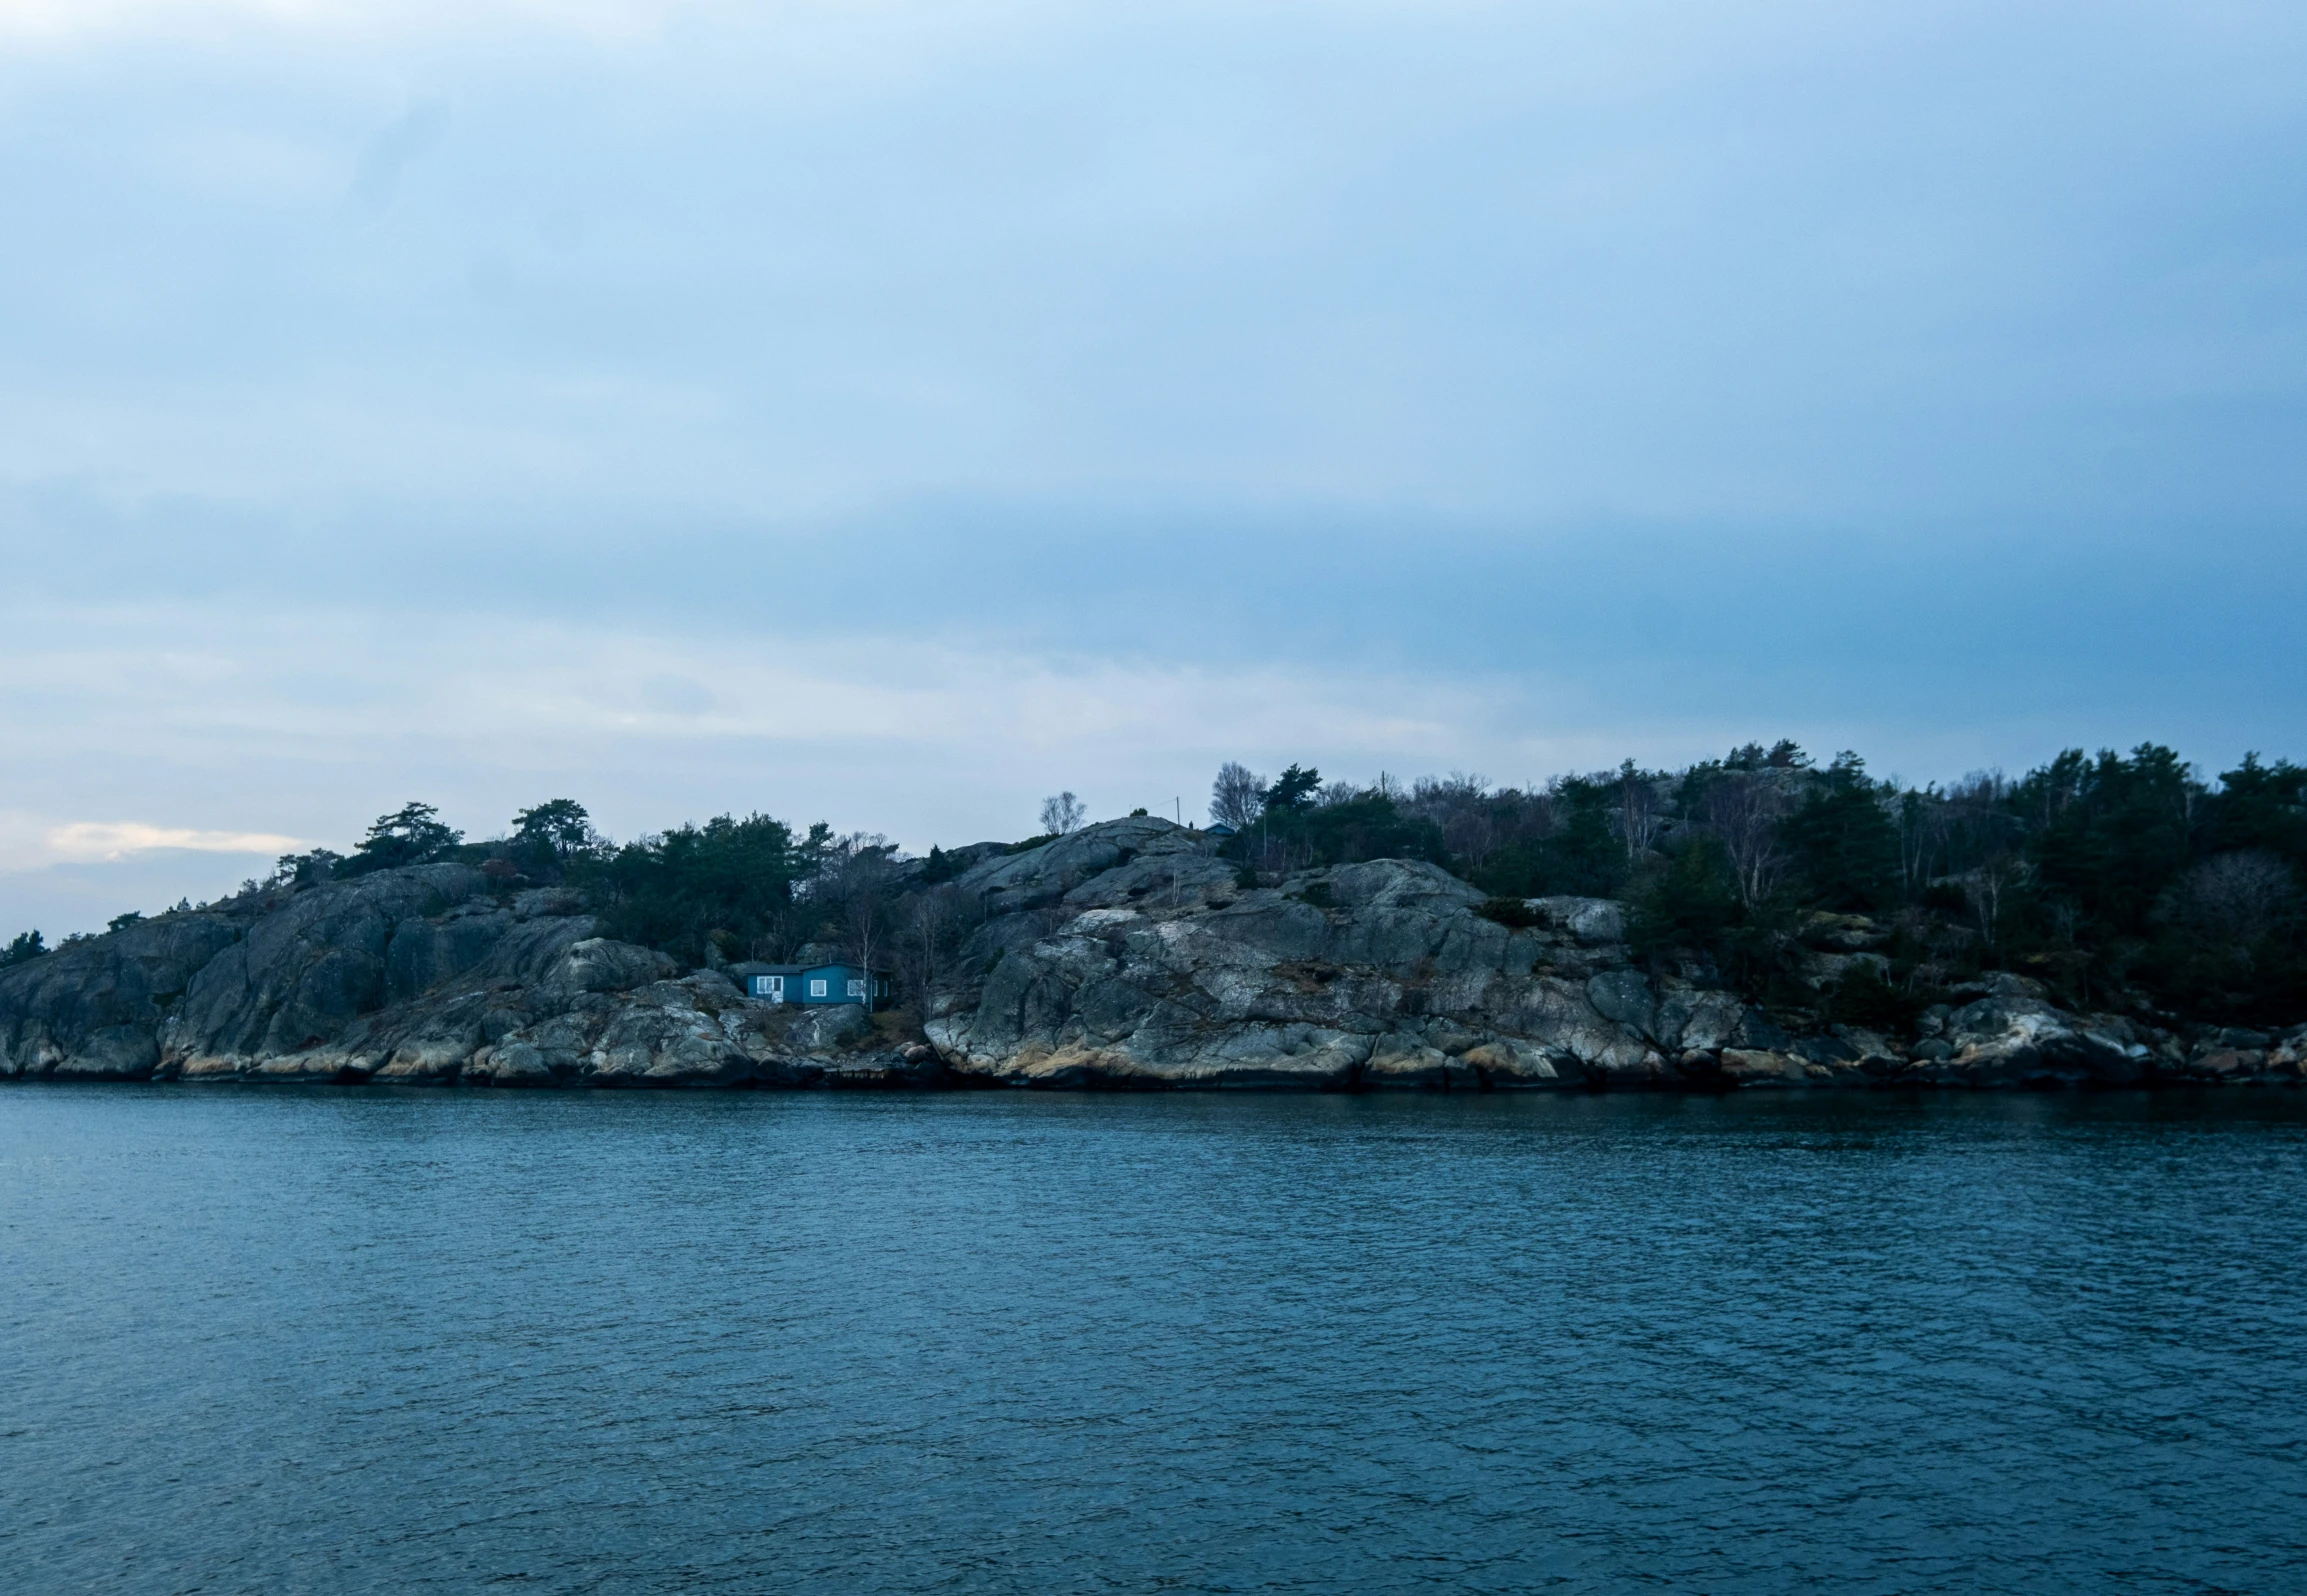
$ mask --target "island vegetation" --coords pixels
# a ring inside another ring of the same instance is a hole
[[[1697,970],[1775,1009],[1827,1024],[1898,1026],[1957,987],[1999,970],[2032,977],[2072,1006],[2221,1023],[2288,1023],[2307,1011],[2307,922],[2299,886],[2307,866],[2307,767],[2254,757],[2209,778],[2164,746],[2062,755],[2014,779],[1993,772],[1921,787],[1876,779],[1854,752],[1820,763],[1786,740],[1671,771],[1623,766],[1514,789],[1467,776],[1353,784],[1294,763],[1272,779],[1228,763],[1213,783],[1210,826],[1231,829],[1219,848],[1247,887],[1320,865],[1405,857],[1441,866],[1488,895],[1483,913],[1510,926],[1532,922],[1531,900],[1574,895],[1623,901],[1632,949],[1655,967]],[[471,841],[416,801],[378,819],[352,851],[293,854],[241,894],[291,894],[305,885],[429,861],[472,863],[507,891],[546,884],[576,892],[609,936],[662,951],[691,968],[787,958],[811,943],[895,968],[908,993],[932,989],[981,915],[955,881],[968,866],[995,854],[1041,846],[1083,824],[1087,808],[1068,792],[1044,805],[1040,835],[909,857],[881,836],[728,814],[620,843],[599,836],[579,802],[559,798],[519,812],[501,836]],[[1861,923],[1880,951],[1825,990],[1800,978],[1805,956]],[[43,957],[49,944],[29,930],[0,950],[0,966]]]

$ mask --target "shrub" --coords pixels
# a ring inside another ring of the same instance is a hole
[[[1896,1031],[1910,1027],[1925,1004],[1885,977],[1876,964],[1869,960],[1853,964],[1829,995],[1827,1009],[1829,1020],[1870,1029]]]

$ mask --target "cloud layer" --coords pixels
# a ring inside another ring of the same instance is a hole
[[[1191,804],[1217,758],[1532,776],[1627,755],[1681,759],[1754,735],[1861,747],[1918,779],[2043,757],[2062,742],[2167,738],[2208,760],[2307,749],[2307,710],[2288,679],[2307,499],[2307,14],[2259,5],[1380,4],[374,4],[0,1],[0,319],[0,661],[12,672],[0,797],[54,869],[71,826],[347,841],[378,811],[421,795],[476,829],[565,790],[625,831],[748,806],[886,830],[916,845],[1019,830],[1049,787]],[[42,911],[42,888],[0,875],[0,929]],[[237,870],[177,846],[137,857]]]

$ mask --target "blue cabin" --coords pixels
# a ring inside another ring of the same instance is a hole
[[[815,1005],[854,1003],[876,1010],[889,1000],[893,981],[887,971],[868,971],[863,966],[835,963],[811,966],[781,965],[758,967],[746,977],[747,996],[770,1002]]]

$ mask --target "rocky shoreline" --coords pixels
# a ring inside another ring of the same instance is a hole
[[[130,924],[0,972],[0,1080],[243,1082],[571,1087],[1025,1086],[1050,1088],[1367,1090],[2146,1087],[2219,1084],[2298,1085],[2307,1070],[2307,1024],[2276,1031],[2156,1025],[2133,1015],[2063,1011],[2037,982],[2004,973],[1956,990],[1901,1035],[1846,1027],[1797,1031],[1693,969],[1650,971],[1629,955],[1621,906],[1603,899],[1528,899],[1504,925],[1476,890],[1432,865],[1394,859],[1316,869],[1250,887],[1201,833],[1141,816],[1091,827],[1032,849],[982,859],[954,883],[977,922],[917,1017],[756,1003],[725,970],[681,971],[661,952],[604,938],[576,895],[556,888],[507,889],[473,867],[441,863],[256,894]],[[1870,953],[1877,929],[1856,917],[1832,917],[1809,939],[1814,980],[1829,983]]]

